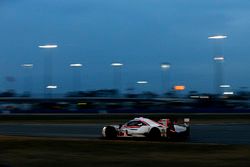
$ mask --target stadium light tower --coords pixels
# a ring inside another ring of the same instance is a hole
[[[136,82],[138,86],[139,89],[138,94],[140,92],[140,88],[141,88],[148,84],[149,82],[145,80],[140,80]],[[143,89],[141,89],[141,94],[143,91]]]
[[[209,40],[213,40],[215,42],[214,45],[214,54],[213,58],[214,64],[214,81],[215,93],[220,94],[222,93],[222,90],[220,86],[224,84],[223,71],[224,56],[223,51],[222,44],[223,40],[227,38],[227,36],[223,35],[215,35],[217,36],[212,36],[208,37]]]
[[[167,82],[167,77],[168,71],[171,66],[170,63],[162,63],[160,66],[162,70],[162,93],[168,92],[167,91],[167,87],[168,89]]]
[[[70,66],[72,70],[72,75],[73,73],[72,78],[72,91],[80,91],[81,89],[81,79],[82,81],[81,74],[81,70],[80,72],[82,65],[83,67],[83,65],[79,63],[76,63],[68,65]]]
[[[113,88],[119,91],[121,90],[122,85],[122,81],[121,70],[124,64],[123,64],[119,62],[115,62],[110,65],[113,67]]]
[[[228,36],[221,35],[217,35],[215,36],[209,36],[208,39],[226,39],[227,37]]]
[[[143,81],[145,80],[141,81],[138,81],[135,83],[140,84],[148,84],[148,81]]]
[[[31,94],[30,95],[32,94],[33,81],[32,76],[32,69],[34,65],[32,64],[21,64],[21,67],[25,70],[24,72],[25,74],[23,75],[25,75],[23,79],[24,79],[23,85],[24,83],[24,87],[23,91]]]
[[[57,88],[57,86],[53,84],[53,59],[52,54],[50,51],[50,55],[47,55],[47,53],[44,57],[44,86],[43,84],[44,88],[44,96],[49,95],[47,96],[52,97],[52,90]],[[51,51],[52,48],[53,49],[58,48],[58,45],[39,45],[38,47],[41,49],[43,49]]]

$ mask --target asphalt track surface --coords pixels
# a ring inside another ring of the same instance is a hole
[[[99,124],[5,124],[1,123],[0,126],[0,135],[26,136],[48,137],[71,138],[94,139],[101,138],[101,132],[103,125]],[[191,126],[191,138],[186,142],[195,143],[207,143],[230,144],[250,144],[250,124],[197,124]]]

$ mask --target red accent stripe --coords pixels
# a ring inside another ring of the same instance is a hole
[[[127,126],[127,128],[139,128],[141,126]]]

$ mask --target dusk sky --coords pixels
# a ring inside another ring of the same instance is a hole
[[[136,87],[136,80],[146,80],[150,83],[142,89],[160,93],[161,89],[161,74],[160,63],[165,62],[171,63],[168,80],[169,88],[174,85],[185,85],[188,91],[195,90],[202,92],[213,92],[214,73],[213,68],[213,42],[207,39],[208,36],[220,34],[229,36],[224,41],[222,46],[225,59],[224,65],[225,83],[231,85],[234,90],[238,90],[243,86],[250,86],[250,38],[250,0],[244,0],[143,0],[44,0],[40,1],[34,0],[0,0],[0,69],[1,78],[0,87],[1,92],[7,88],[12,88],[20,92],[24,89],[23,82],[25,71],[20,65],[24,63],[33,63],[32,75],[33,81],[33,92],[38,93],[43,91],[44,55],[53,55],[53,78],[58,88],[57,92],[65,92],[72,89],[72,71],[69,67],[69,63],[82,63],[82,89],[87,90],[113,88],[113,72],[110,63],[115,62],[121,62],[125,64],[122,70],[123,86],[124,90],[130,86]],[[58,48],[47,52],[37,47],[44,44],[58,44]],[[11,84],[4,80],[7,75],[13,77],[17,80]]]

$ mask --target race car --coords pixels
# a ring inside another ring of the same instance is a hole
[[[188,138],[190,134],[190,120],[189,118],[185,118],[183,122],[183,124],[178,124],[170,119],[162,119],[158,121],[157,122],[147,118],[139,117],[140,118],[135,118],[122,125],[111,125],[103,127],[102,132],[102,134],[104,138],[113,139],[119,137],[145,137],[151,139],[157,139],[164,138],[171,139],[175,138],[184,139]]]

